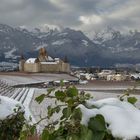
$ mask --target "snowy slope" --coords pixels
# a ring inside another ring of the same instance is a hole
[[[18,107],[22,107],[21,110],[22,111],[23,110],[23,106],[18,102],[14,100],[4,96],[0,96],[0,120],[2,120],[11,115],[15,113],[14,110],[14,109],[18,109]]]

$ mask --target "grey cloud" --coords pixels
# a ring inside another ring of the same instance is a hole
[[[128,29],[136,29],[134,28],[140,29],[139,23],[140,21],[139,12],[140,14],[140,1],[138,0],[1,0],[0,9],[0,22],[3,23],[14,26],[21,26],[23,25],[31,27],[31,26],[36,27],[45,24],[55,25],[59,26],[70,27],[77,29],[80,29],[86,32],[90,32],[96,30],[101,30],[107,26],[111,26],[115,28],[123,30]],[[88,23],[78,19],[80,19],[80,17],[84,17],[82,20],[87,19]],[[98,20],[98,22],[96,21],[94,20]]]

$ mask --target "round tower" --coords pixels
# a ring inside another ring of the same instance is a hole
[[[23,72],[24,70],[24,66],[25,60],[22,54],[19,62],[19,71]]]

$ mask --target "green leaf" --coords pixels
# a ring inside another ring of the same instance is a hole
[[[63,87],[64,85],[64,81],[62,80],[60,80],[60,86]]]
[[[80,140],[79,137],[73,134],[74,135],[67,136],[66,140]]]
[[[76,87],[70,87],[69,89],[68,87],[67,94],[68,97],[73,97],[78,95],[78,89],[77,91]]]
[[[63,114],[63,118],[69,118],[71,114],[71,108],[67,107],[68,108],[64,108],[62,112]]]
[[[59,113],[61,109],[60,106],[58,106],[55,108],[55,112],[58,113]]]
[[[64,92],[59,90],[55,92],[55,97],[59,100],[63,101],[66,96]]]
[[[49,88],[47,91],[47,95],[48,95],[53,91],[56,89],[54,88]]]
[[[93,135],[94,140],[103,140],[105,136],[105,132],[101,132],[103,131],[99,132],[94,132]]]
[[[128,97],[127,100],[128,102],[134,105],[137,101],[137,98],[135,97]]]
[[[76,108],[78,109],[75,109],[72,115],[72,117],[73,119],[81,121],[82,117],[82,113],[80,109],[81,108]]]
[[[53,115],[54,111],[52,107],[51,109],[51,106],[49,106],[47,107],[48,113],[48,118],[49,118]]]
[[[81,129],[80,140],[93,140],[93,135],[92,131],[85,126],[83,125],[81,125]]]
[[[73,106],[74,105],[74,101],[71,97],[67,97],[66,96],[65,101],[68,105],[69,106]]]
[[[64,132],[64,128],[65,127],[61,126],[53,133],[55,136],[62,136]]]
[[[64,139],[61,135],[61,137],[58,137],[54,140],[65,140],[65,137]]]
[[[44,94],[41,95],[35,98],[36,101],[40,104],[44,99],[46,95]]]
[[[44,129],[41,136],[41,140],[49,140],[49,134],[48,130]]]
[[[36,126],[34,125],[33,125],[30,130],[30,131],[32,135],[35,134],[36,130]]]
[[[106,129],[104,117],[101,115],[97,115],[94,117],[90,118],[90,120],[88,124],[88,126],[93,132],[98,131],[105,131]]]
[[[77,135],[73,134],[72,136],[71,134],[72,140],[79,140],[79,137]]]

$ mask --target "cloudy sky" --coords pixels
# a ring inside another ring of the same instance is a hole
[[[140,0],[0,0],[0,23],[4,23],[13,26],[39,27],[43,27],[47,25],[51,27],[59,26],[60,27],[70,27],[75,29],[79,29],[89,34],[94,31],[100,31],[107,27],[112,27],[119,30],[124,31],[131,29],[136,29],[140,30]]]

